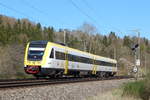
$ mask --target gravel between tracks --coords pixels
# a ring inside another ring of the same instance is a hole
[[[118,87],[122,84],[129,81],[133,81],[130,79],[122,79],[120,80],[114,80],[96,81],[92,82],[74,83],[65,84],[51,85],[42,86],[26,87],[20,88],[2,89],[0,91],[0,100],[85,100],[89,97],[97,95],[97,93],[108,91]]]

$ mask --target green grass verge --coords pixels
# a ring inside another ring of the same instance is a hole
[[[126,83],[123,87],[123,96],[127,95],[128,96],[132,96],[137,98],[141,98],[143,100],[149,100],[150,98],[150,76],[149,78],[150,74],[148,74],[145,78],[144,80],[140,80],[133,82]]]

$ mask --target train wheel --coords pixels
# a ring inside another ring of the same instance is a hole
[[[105,78],[106,77],[106,73],[104,72],[100,72],[99,76],[101,77],[99,78]]]
[[[78,71],[76,72],[74,72],[73,76],[76,77],[80,77],[80,72]]]
[[[52,75],[48,75],[49,79],[53,79],[58,78],[61,76],[59,75],[54,74]]]
[[[105,75],[106,78],[109,78],[110,76],[109,72],[108,74],[107,72]]]

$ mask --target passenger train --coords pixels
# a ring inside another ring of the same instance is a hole
[[[34,75],[36,77],[60,77],[69,75],[70,76],[90,76],[105,77],[114,76],[117,72],[117,61],[114,59],[112,59],[96,55],[85,52],[75,49],[69,47],[61,44],[49,42],[47,41],[32,41],[28,43],[26,47],[24,61],[24,68],[26,73]]]

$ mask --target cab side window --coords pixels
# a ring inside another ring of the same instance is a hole
[[[50,58],[54,58],[54,49],[52,48],[50,56]]]

